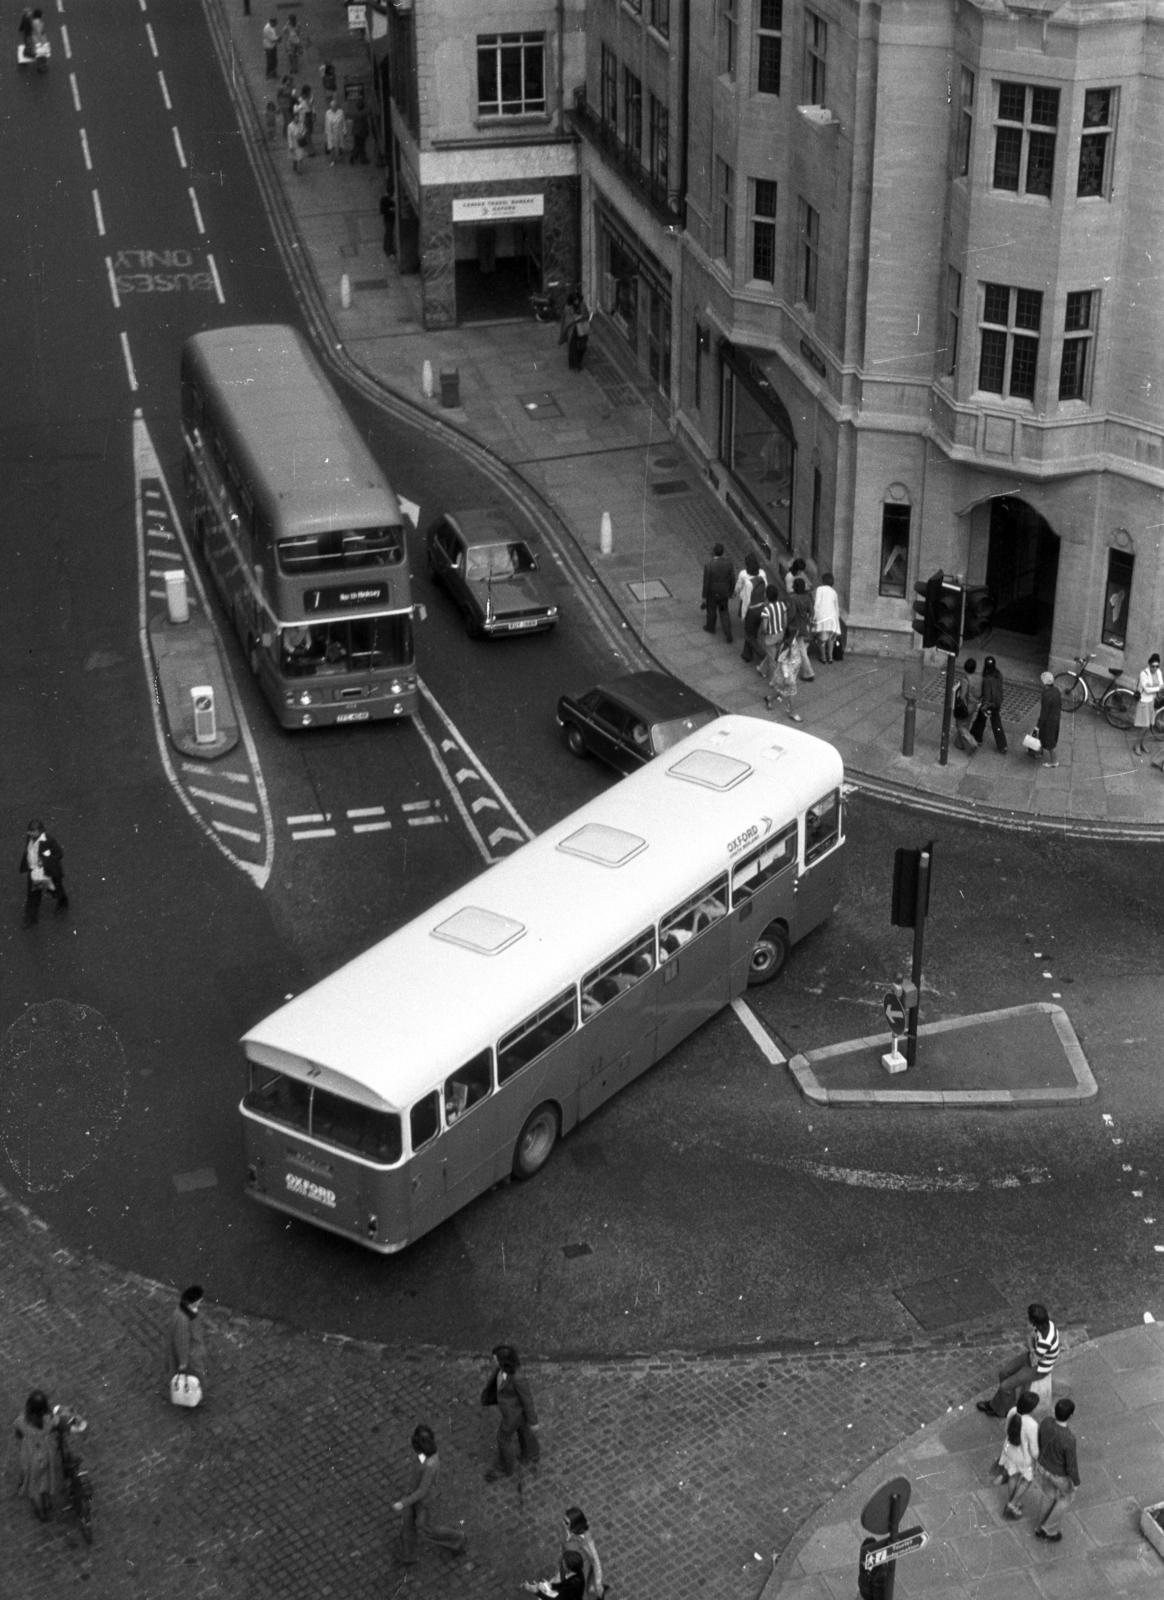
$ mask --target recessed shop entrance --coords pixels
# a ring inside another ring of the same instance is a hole
[[[508,320],[530,315],[530,296],[542,288],[543,234],[543,195],[522,195],[453,200],[453,234],[456,312],[457,323]]]
[[[1054,618],[1060,540],[1045,518],[1024,500],[1009,495],[991,500],[986,584],[994,602],[994,629],[1022,636],[1045,658],[1049,654]]]

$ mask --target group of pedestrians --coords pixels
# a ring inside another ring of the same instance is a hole
[[[1028,1308],[1028,1331],[1024,1349],[999,1369],[999,1388],[991,1399],[977,1402],[977,1409],[990,1417],[1006,1417],[1006,1437],[993,1471],[996,1481],[1006,1483],[1009,1492],[1002,1511],[1008,1521],[1023,1518],[1023,1502],[1032,1484],[1038,1486],[1043,1503],[1035,1528],[1035,1537],[1055,1544],[1063,1539],[1062,1522],[1080,1482],[1076,1438],[1069,1425],[1076,1408],[1070,1397],[1056,1401],[1052,1413],[1036,1423],[1033,1414],[1050,1394],[1053,1370],[1060,1351],[1059,1334],[1044,1305],[1033,1302]]]
[[[304,157],[315,158],[316,103],[311,83],[297,85],[303,53],[310,43],[305,28],[301,31],[294,14],[280,31],[275,15],[265,24],[262,33],[267,80],[279,83],[273,100],[267,101],[266,112],[269,137],[274,138],[278,132],[286,143],[292,170],[302,177]],[[322,93],[328,98],[323,120],[324,150],[332,167],[347,153],[350,165],[369,164],[367,145],[373,128],[364,95],[357,98],[349,118],[340,102],[334,64],[324,60],[319,67]],[[286,49],[286,73],[279,79],[278,54],[281,43]]]
[[[822,663],[830,664],[841,657],[843,632],[840,604],[832,574],[825,571],[815,588],[810,589],[805,558],[794,558],[780,582],[763,570],[756,554],[749,552],[738,575],[720,542],[704,568],[702,598],[706,631],[713,634],[720,625],[726,642],[733,642],[732,613],[733,604],[744,629],[742,660],[753,663],[766,684],[765,703],[771,710],[774,700],[793,722],[803,720],[793,706],[800,681],[812,681],[815,677],[809,654],[810,644],[816,643]]]

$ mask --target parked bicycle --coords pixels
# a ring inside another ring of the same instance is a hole
[[[530,296],[530,304],[537,320],[548,323],[560,320],[571,287],[564,279],[551,278],[546,280],[543,291]]]
[[[1117,729],[1126,730],[1133,728],[1138,695],[1136,689],[1119,683],[1124,669],[1116,667],[1108,669],[1112,681],[1102,695],[1093,690],[1085,675],[1087,666],[1095,658],[1093,653],[1076,659],[1076,671],[1057,674],[1054,681],[1061,694],[1063,710],[1074,714],[1083,704],[1089,704]],[[1164,739],[1164,727],[1159,710],[1153,728],[1156,737]]]
[[[87,1430],[88,1423],[79,1414],[61,1406],[55,1406],[52,1413],[51,1425],[55,1434],[66,1501],[75,1511],[85,1543],[92,1543],[93,1536],[91,1510],[92,1490],[88,1472],[81,1466],[81,1457],[73,1443],[74,1436],[79,1437]]]

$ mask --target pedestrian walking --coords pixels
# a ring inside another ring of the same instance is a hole
[[[325,148],[330,164],[334,166],[338,155],[342,154],[346,132],[346,119],[334,94],[329,100],[324,120],[324,134]]]
[[[571,1506],[566,1511],[564,1517],[563,1553],[574,1549],[581,1555],[583,1562],[584,1592],[585,1600],[602,1600],[605,1590],[600,1559],[589,1526],[588,1520],[581,1507]]]
[[[43,1390],[34,1389],[29,1395],[22,1412],[15,1419],[15,1435],[18,1447],[18,1474],[17,1493],[28,1498],[38,1519],[44,1522],[50,1514],[53,1501],[61,1486],[58,1454],[49,1401]]]
[[[977,661],[973,658],[967,658],[955,675],[953,701],[953,715],[955,726],[954,742],[957,748],[972,754],[973,747],[968,740],[968,732],[971,720],[972,710],[977,698],[973,677],[977,670]]]
[[[721,623],[725,640],[730,644],[733,638],[730,611],[730,600],[734,586],[734,573],[731,561],[725,556],[723,543],[715,543],[712,558],[705,565],[703,573],[702,606],[706,613],[705,631],[712,633],[716,632],[717,617]]]
[[[395,255],[395,230],[396,208],[395,197],[390,187],[386,184],[385,192],[378,203],[383,224],[383,250],[386,257],[391,258]]]
[[[745,557],[744,565],[738,576],[733,596],[738,608],[738,614],[744,625],[744,643],[740,658],[746,662],[762,659],[762,652],[758,642],[760,623],[767,592],[767,582],[755,553],[749,552]]]
[[[282,37],[287,53],[287,65],[290,76],[294,79],[298,77],[302,52],[302,39],[295,14],[291,14],[282,31]]]
[[[1058,1358],[1060,1346],[1058,1332],[1045,1307],[1040,1303],[1031,1303],[1028,1308],[1028,1330],[1025,1349],[999,1369],[999,1388],[992,1399],[976,1402],[980,1412],[1000,1418],[1004,1417],[1031,1383],[1050,1376]]]
[[[542,1596],[547,1600],[583,1600],[585,1592],[584,1565],[582,1554],[576,1549],[564,1550],[560,1560],[557,1578],[522,1583],[522,1587],[532,1593]]]
[[[334,64],[329,61],[323,61],[320,66],[320,74],[322,90],[327,95],[334,94],[337,90],[337,79]]]
[[[765,590],[765,598],[761,611],[757,634],[760,657],[757,671],[771,687],[775,671],[777,657],[783,643],[787,627],[787,609],[780,589],[776,584],[768,583]]]
[[[794,579],[792,593],[788,603],[788,626],[794,632],[799,659],[799,676],[804,681],[814,681],[815,675],[808,654],[808,643],[813,631],[813,604],[804,575],[799,575]]]
[[[1064,1514],[1069,1509],[1080,1480],[1077,1457],[1077,1441],[1068,1424],[1075,1411],[1074,1402],[1067,1397],[1056,1402],[1053,1417],[1044,1418],[1038,1428],[1038,1457],[1034,1469],[1034,1477],[1043,1495],[1048,1502],[1035,1530],[1036,1537],[1051,1542],[1059,1542],[1062,1538],[1061,1522]]]
[[[278,114],[275,102],[267,99],[265,107],[265,123],[268,142],[273,142],[277,136],[278,128]]]
[[[284,75],[276,93],[276,103],[281,120],[281,132],[285,139],[288,126],[292,119],[295,97],[291,75]]]
[[[268,80],[276,81],[278,74],[277,62],[279,37],[277,15],[272,15],[264,26],[262,32],[262,40],[265,56],[265,75]]]
[[[352,148],[348,164],[368,164],[369,160],[366,150],[367,141],[372,127],[365,102],[361,97],[356,104],[351,124]]]
[[[55,897],[57,914],[63,913],[68,907],[69,901],[63,879],[63,851],[59,843],[46,832],[43,821],[33,818],[29,823],[17,870],[27,875],[23,926],[28,929],[38,922],[42,895],[46,892]]]
[[[568,365],[573,370],[581,370],[588,343],[590,327],[590,313],[580,288],[575,288],[570,291],[564,307],[560,324],[559,344],[566,343],[568,348]]]
[[[288,149],[294,171],[298,175],[302,175],[303,145],[305,134],[304,124],[297,112],[292,117],[287,126],[287,139]]]
[[[1022,1517],[1021,1503],[1033,1479],[1034,1465],[1039,1453],[1038,1438],[1038,1426],[1031,1414],[1039,1402],[1037,1395],[1028,1393],[1019,1397],[1017,1404],[1008,1414],[1006,1438],[996,1465],[998,1480],[1007,1484],[1009,1491],[1003,1510],[1008,1519],[1017,1520]]]
[[[822,660],[827,664],[832,664],[835,645],[840,637],[840,606],[832,572],[825,572],[813,595],[813,629],[819,644]]]
[[[410,1464],[408,1489],[402,1497],[393,1503],[392,1509],[402,1516],[396,1559],[402,1564],[409,1565],[417,1562],[419,1540],[458,1553],[464,1550],[467,1536],[458,1529],[442,1526],[436,1520],[439,1497],[439,1457],[435,1436],[428,1426],[420,1423],[414,1430],[410,1441],[413,1454]]]
[[[975,749],[981,749],[987,719],[989,718],[997,749],[1002,756],[1007,754],[1008,745],[1001,719],[1005,688],[1004,681],[993,656],[987,656],[983,664],[978,706],[969,733]]]
[[[1134,726],[1140,736],[1133,747],[1133,754],[1147,755],[1146,740],[1153,727],[1157,706],[1157,697],[1164,692],[1164,675],[1161,671],[1161,656],[1154,652],[1148,659],[1147,666],[1140,672],[1138,682],[1138,699],[1136,704]]]
[[[1047,766],[1058,767],[1057,746],[1059,741],[1062,706],[1061,691],[1056,687],[1053,675],[1048,670],[1041,674],[1040,680],[1042,687],[1039,715],[1035,732],[1040,742],[1042,759]]]
[[[801,715],[794,710],[792,704],[798,692],[800,657],[798,643],[790,623],[777,646],[769,691],[765,696],[765,706],[771,710],[774,700],[793,722],[803,721]]]
[[[296,111],[304,127],[303,148],[307,156],[315,157],[317,153],[314,144],[315,113],[312,87],[305,83],[301,88]]]
[[[801,557],[795,557],[786,571],[784,580],[786,592],[790,597],[793,593],[796,579],[804,575],[807,569],[805,559]]]
[[[169,1336],[169,1362],[171,1378],[171,1399],[175,1396],[174,1378],[187,1377],[197,1380],[199,1400],[175,1400],[175,1404],[198,1405],[206,1381],[206,1365],[204,1337],[200,1309],[204,1294],[202,1286],[194,1285],[184,1290],[180,1297],[179,1304],[171,1320]]]
[[[485,1472],[485,1480],[491,1482],[503,1476],[511,1476],[516,1469],[518,1458],[531,1464],[536,1463],[540,1455],[540,1447],[536,1432],[538,1420],[529,1384],[522,1373],[516,1348],[507,1344],[500,1344],[493,1349],[494,1369],[482,1393],[481,1402],[483,1406],[498,1405],[500,1415],[497,1442],[498,1461]]]

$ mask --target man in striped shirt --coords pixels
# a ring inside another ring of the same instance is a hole
[[[983,1413],[1001,1418],[1005,1416],[1030,1383],[1050,1375],[1058,1357],[1060,1348],[1058,1332],[1043,1304],[1033,1303],[1027,1308],[1030,1328],[1025,1349],[999,1370],[999,1388],[992,1399],[979,1401],[976,1408]]]

